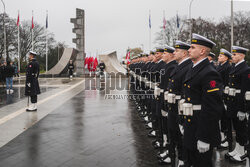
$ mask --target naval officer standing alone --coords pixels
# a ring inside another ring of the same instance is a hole
[[[31,101],[31,106],[30,104],[26,110],[26,111],[30,112],[35,111],[37,111],[37,95],[40,94],[40,89],[38,79],[40,70],[39,65],[39,64],[36,59],[37,53],[32,51],[30,51],[29,54],[29,64],[27,65],[26,74],[25,94],[25,95],[29,97],[30,97]]]

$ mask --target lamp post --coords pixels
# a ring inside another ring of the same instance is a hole
[[[193,0],[190,1],[189,9],[189,13],[190,27],[190,41],[191,43],[192,35],[192,26],[191,13],[191,7]]]
[[[4,36],[4,60],[5,62],[7,57],[6,50],[6,35],[5,22],[5,4],[3,0],[0,1],[2,2],[4,9],[3,22]]]
[[[231,52],[232,50],[233,43],[234,37],[234,26],[233,28],[234,24],[234,20],[233,7],[233,0],[231,0]]]

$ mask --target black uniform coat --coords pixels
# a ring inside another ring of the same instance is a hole
[[[231,70],[231,66],[229,62],[228,61],[226,62],[225,63],[221,65],[221,64],[217,66],[216,70],[219,72],[223,82],[224,87],[227,86],[228,86],[229,76],[229,74]]]
[[[214,61],[210,62],[212,66],[216,69],[217,68],[215,64],[214,65]]]
[[[0,81],[5,82],[6,76],[4,72],[6,67],[7,66],[2,65],[1,67],[0,65]]]
[[[191,68],[192,64],[192,60],[188,59],[176,67],[174,71],[171,74],[169,78],[169,81],[167,90],[171,93],[181,96],[182,100],[184,98],[183,95],[184,95],[183,90],[183,84],[187,71]],[[176,128],[180,128],[178,126],[178,101],[176,101],[176,104],[169,104],[168,116],[168,128],[172,130],[176,130]]]
[[[238,111],[245,112],[246,112],[245,103],[245,93],[248,89],[249,91],[249,84],[250,74],[248,66],[245,61],[235,67],[233,66],[231,71],[229,75],[229,87],[241,90],[241,93],[237,93],[235,97],[229,96],[228,111],[229,117],[233,117],[232,118],[237,116]]]
[[[164,67],[166,64],[165,62],[161,60],[160,62],[156,63],[152,66],[150,72],[151,70],[151,81],[155,83],[160,83],[162,79],[162,72],[164,68]]]
[[[5,77],[8,78],[12,78],[15,73],[15,69],[10,65],[7,65],[4,70]]]
[[[216,70],[210,63],[207,58],[203,61],[193,68],[193,66],[187,73],[184,82],[184,95],[186,103],[191,103],[194,105],[201,105],[201,111],[193,111],[193,116],[184,116],[184,146],[191,150],[197,150],[197,141],[199,140],[210,144],[210,148],[219,145],[221,141],[220,135],[219,122],[222,112],[224,107],[222,99],[222,81],[219,74]]]
[[[99,66],[100,70],[104,70],[105,68],[105,64],[103,62],[99,64]]]
[[[169,78],[171,74],[177,66],[178,65],[176,61],[173,61],[169,62],[169,63],[165,65],[164,70],[162,77],[162,80],[160,86],[161,89],[164,89],[165,92],[167,89],[168,84],[169,82]]]
[[[73,75],[74,66],[73,62],[72,64],[68,64],[69,75]]]
[[[162,77],[163,72],[166,64],[165,62],[161,60],[161,61],[158,62],[153,65],[150,70],[151,81],[159,85],[158,86],[160,89],[160,86],[159,86],[163,78]],[[155,100],[151,101],[154,103],[152,104],[156,104],[156,116],[161,117],[162,102],[162,98],[164,97],[160,96],[160,99],[158,96]]]
[[[40,91],[39,82],[38,84],[39,71],[40,73],[39,63],[35,60],[37,59],[32,59],[32,60],[28,65],[26,71],[26,77],[25,94],[27,96],[33,96],[41,93]]]

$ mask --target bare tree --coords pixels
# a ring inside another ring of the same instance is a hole
[[[196,19],[192,19],[192,32],[202,35],[210,39],[216,43],[216,47],[214,47],[212,51],[217,55],[219,55],[220,48],[224,48],[230,51],[231,49],[231,21],[229,15],[228,17],[224,17],[218,22],[208,19],[204,19],[200,17]],[[234,44],[242,46],[250,49],[250,12],[238,12],[234,14]],[[176,32],[176,17],[172,17],[167,23],[165,34],[163,28],[156,34],[156,38],[155,42],[159,45],[167,44],[169,45],[173,45],[177,35]],[[178,37],[179,39],[186,42],[190,35],[188,23],[185,17],[180,17],[181,28]],[[250,62],[250,57],[249,55],[245,58]]]
[[[137,55],[144,52],[143,51],[141,48],[131,48],[133,49],[129,49],[130,53],[130,57],[132,58]]]
[[[188,25],[186,17],[179,17],[179,29],[177,26],[177,16],[174,16],[176,17],[172,17],[169,21],[168,19],[165,29],[162,27],[160,27],[160,32],[157,32],[156,34],[156,38],[154,42],[156,45],[160,46],[164,46],[165,44],[169,45],[173,45],[177,39],[182,39],[187,36],[185,33],[183,33],[187,28],[188,30]]]

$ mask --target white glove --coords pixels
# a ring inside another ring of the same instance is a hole
[[[237,113],[237,117],[238,117],[240,121],[242,121],[246,118],[246,114],[240,111]]]
[[[203,153],[207,152],[210,148],[210,144],[203,142],[199,140],[197,142],[197,148],[200,153]]]
[[[26,86],[31,87],[31,84],[29,83],[26,84],[28,85]]]
[[[227,111],[227,105],[224,104],[224,107]]]
[[[184,130],[183,126],[179,124],[179,128],[182,135],[184,134]]]

